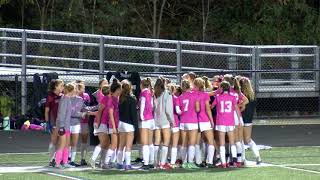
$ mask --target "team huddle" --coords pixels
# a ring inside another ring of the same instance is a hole
[[[246,77],[227,75],[221,76],[213,76],[213,83],[206,77],[197,77],[195,73],[190,72],[182,76],[182,81],[180,85],[172,83],[167,79],[160,77],[154,82],[149,78],[142,79],[140,85],[141,91],[139,97],[134,97],[132,84],[127,80],[118,81],[115,77],[109,82],[104,78],[99,83],[99,90],[93,94],[98,104],[94,106],[90,104],[91,98],[85,91],[85,85],[83,81],[77,81],[64,85],[63,81],[58,79],[51,82],[45,108],[45,119],[49,122],[51,130],[51,141],[49,146],[50,160],[49,165],[59,168],[67,168],[88,165],[85,159],[87,150],[87,141],[89,132],[88,123],[89,116],[94,117],[93,134],[99,138],[99,143],[94,149],[92,156],[89,161],[89,165],[93,168],[99,167],[103,169],[117,168],[118,169],[131,170],[131,154],[134,140],[141,145],[139,156],[135,161],[144,163],[139,169],[145,170],[152,169],[162,169],[166,170],[176,168],[196,169],[203,167],[214,168],[240,167],[246,164],[245,151],[245,145],[249,146],[255,155],[257,164],[262,163],[258,148],[251,137],[252,121],[255,105],[254,94],[250,80]],[[81,139],[81,160],[79,165],[75,163],[78,142]]]

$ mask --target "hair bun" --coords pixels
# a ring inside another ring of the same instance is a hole
[[[117,84],[119,82],[117,78],[115,78],[112,80],[112,84]]]

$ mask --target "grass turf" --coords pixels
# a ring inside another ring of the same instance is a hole
[[[133,180],[137,179],[141,180],[148,179],[208,179],[212,178],[217,179],[221,178],[226,179],[236,179],[240,180],[245,179],[257,179],[261,180],[266,179],[320,179],[320,174],[282,168],[280,167],[260,167],[256,168],[224,169],[212,169],[190,170],[179,169],[168,171],[160,171],[154,170],[146,172],[142,171],[132,171],[128,172],[113,170],[104,171],[96,170],[92,170],[77,172],[62,172],[62,174],[75,177],[78,177],[82,179],[118,179],[116,180],[127,179]],[[292,147],[288,148],[274,148],[271,150],[264,150],[260,152],[264,162],[279,165],[284,165],[288,167],[293,167],[301,169],[316,171],[320,173],[320,165],[306,166],[302,164],[320,164],[320,147]],[[48,154],[44,153],[36,155],[32,154],[21,155],[5,154],[0,154],[0,166],[26,166],[47,165]],[[38,173],[9,173],[0,175],[0,179],[42,179],[40,180],[49,179],[58,179],[60,178]],[[254,160],[253,155],[251,151],[247,151],[247,159]]]

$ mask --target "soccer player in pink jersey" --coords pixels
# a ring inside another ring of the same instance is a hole
[[[221,82],[222,93],[218,94],[216,94],[216,97],[212,105],[212,108],[216,106],[217,110],[217,114],[216,125],[215,129],[220,132],[219,133],[220,155],[223,169],[224,168],[228,167],[227,166],[225,155],[226,150],[225,147],[225,137],[226,133],[228,135],[229,143],[231,147],[232,161],[237,164],[237,152],[235,144],[234,135],[235,123],[234,116],[234,112],[236,112],[239,118],[240,116],[240,111],[237,105],[237,102],[236,97],[230,94],[230,84],[226,81]]]
[[[150,78],[146,78],[141,81],[141,90],[139,103],[140,105],[140,118],[141,120],[139,125],[140,131],[140,141],[142,145],[142,152],[144,163],[144,165],[140,169],[147,170],[151,168],[154,168],[153,164],[154,160],[154,153],[153,136],[153,132],[155,128],[155,125],[153,113],[153,99],[151,89],[151,80]]]
[[[171,136],[171,156],[170,160],[171,160],[170,164],[172,168],[174,168],[178,167],[176,164],[178,153],[178,146],[180,134],[180,130],[179,129],[180,123],[179,116],[181,113],[180,106],[180,102],[178,97],[181,95],[181,88],[177,87],[175,84],[171,83],[172,84],[168,84],[168,88],[172,95],[173,101],[173,108],[175,124],[175,127],[172,127],[171,130],[172,135]]]
[[[244,155],[245,155],[244,151],[243,134],[243,125],[244,125],[241,112],[239,117],[239,119],[235,112],[234,114],[235,122],[235,131],[234,129],[235,136],[235,140],[237,151],[238,166],[241,166],[245,159]],[[238,79],[237,79],[230,74],[226,74],[225,76],[224,74],[224,80],[230,83],[230,94],[236,97],[238,106],[240,110],[240,111],[244,111],[246,104],[249,102],[247,98],[241,91],[240,83],[239,83]]]
[[[108,133],[111,137],[111,143],[108,150],[106,155],[104,164],[105,164],[104,168],[106,169],[111,167],[109,165],[112,160],[111,158],[116,156],[116,150],[118,146],[118,135],[119,115],[119,97],[121,93],[121,85],[119,81],[115,78],[114,78],[110,86],[111,100],[104,110],[105,111],[107,112],[108,116]],[[122,165],[117,167],[118,169],[122,169]]]
[[[181,141],[182,145],[181,152],[183,163],[182,167],[185,168],[189,168],[194,169],[199,168],[194,164],[195,150],[195,146],[197,138],[198,128],[198,124],[197,111],[198,113],[200,109],[199,104],[199,102],[197,102],[197,93],[192,91],[191,92],[190,82],[186,80],[183,80],[181,84],[182,89],[183,93],[182,94],[179,98],[180,104],[180,108],[182,112],[180,118]],[[186,154],[187,148],[188,150],[188,157],[186,160]],[[187,147],[188,144],[188,148]]]
[[[92,168],[95,168],[95,162],[100,153],[101,153],[101,158],[104,162],[105,155],[110,143],[110,140],[108,136],[108,125],[107,127],[109,112],[104,110],[108,108],[108,107],[112,105],[112,99],[110,91],[110,85],[106,85],[101,88],[101,92],[104,92],[104,96],[103,98],[99,104],[99,109],[95,119],[94,126],[94,136],[98,136],[100,143],[95,148],[93,152],[93,154],[91,158],[90,164]]]
[[[200,132],[204,135],[205,141],[207,144],[207,153],[208,167],[213,168],[213,160],[215,148],[214,136],[213,131],[214,124],[210,105],[209,103],[210,99],[208,92],[204,92],[205,82],[202,78],[196,78],[194,82],[195,87],[194,87],[198,95],[198,99],[200,106],[200,111],[198,114],[198,119]],[[203,147],[206,148],[206,145]]]

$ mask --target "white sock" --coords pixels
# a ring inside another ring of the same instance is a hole
[[[237,156],[237,160],[238,162],[242,162],[242,158],[241,155],[243,150],[242,149],[242,145],[240,141],[238,141],[237,143],[236,141],[236,146]]]
[[[117,164],[123,165],[121,164],[123,164],[123,151],[122,150],[118,150],[117,155]]]
[[[226,150],[225,146],[220,146],[220,156],[222,164],[226,164]]]
[[[259,149],[258,148],[255,142],[251,139],[251,140],[248,144],[253,152],[256,158],[259,157],[260,157]]]
[[[91,158],[93,161],[97,161],[96,160],[99,155],[101,151],[101,147],[99,145],[97,146],[96,146],[93,152],[93,154]]]
[[[71,147],[71,162],[74,162],[76,157],[77,150],[77,146],[73,147]]]
[[[195,152],[195,146],[191,145],[189,145],[188,150],[188,163],[193,163],[194,162]]]
[[[150,160],[149,160],[151,165],[152,164],[154,163],[156,165],[160,164],[159,163],[159,146],[158,145],[154,145],[153,147],[154,153],[154,158],[152,161],[150,156]]]
[[[110,149],[109,148],[105,157],[105,164],[109,164],[111,159],[114,152],[114,150]]]
[[[231,145],[231,150],[232,158],[237,158],[237,150],[236,145],[232,144],[234,145]]]
[[[80,148],[81,154],[81,160],[84,159],[85,159],[87,151],[87,143],[82,143]]]
[[[183,163],[186,163],[187,161],[187,148],[185,147],[181,147],[181,153],[180,151],[181,157],[181,161],[182,159]]]
[[[244,141],[242,141],[241,144],[242,148],[242,152],[241,155],[242,161],[245,161],[246,160],[245,151]]]
[[[50,143],[49,146],[48,150],[49,152],[49,159],[50,163],[54,158],[55,156],[56,146],[52,143]]]
[[[165,164],[168,156],[168,147],[166,146],[162,146],[161,151],[161,159],[160,164],[163,165]]]
[[[117,149],[115,149],[114,152],[111,157],[111,162],[114,163],[117,161]]]
[[[201,145],[197,144],[195,146],[195,156],[196,164],[201,164],[202,162],[202,160],[201,155],[202,157],[202,152],[200,148],[200,146]]]
[[[215,149],[213,145],[209,145],[208,148],[207,153],[208,151],[207,156],[208,162],[209,164],[213,164],[213,160],[214,154]]]
[[[131,151],[129,152],[125,152],[125,164],[127,165],[131,165]]]
[[[171,150],[171,163],[173,166],[176,162],[177,156],[177,148],[176,147],[172,147]]]
[[[207,162],[208,161],[207,156],[208,158],[208,150],[207,152],[208,148],[208,144],[203,141],[202,140],[201,144],[200,148],[201,146],[201,150],[202,156],[201,161],[203,161]]]
[[[143,155],[144,165],[149,165],[149,155],[150,157],[149,149],[149,145],[143,145],[142,153]]]
[[[100,164],[105,164],[106,155],[108,150],[106,149],[102,149],[101,151],[100,160]]]
[[[153,144],[150,144],[149,147],[149,164],[154,164],[155,160],[155,156],[154,149],[155,149]]]

